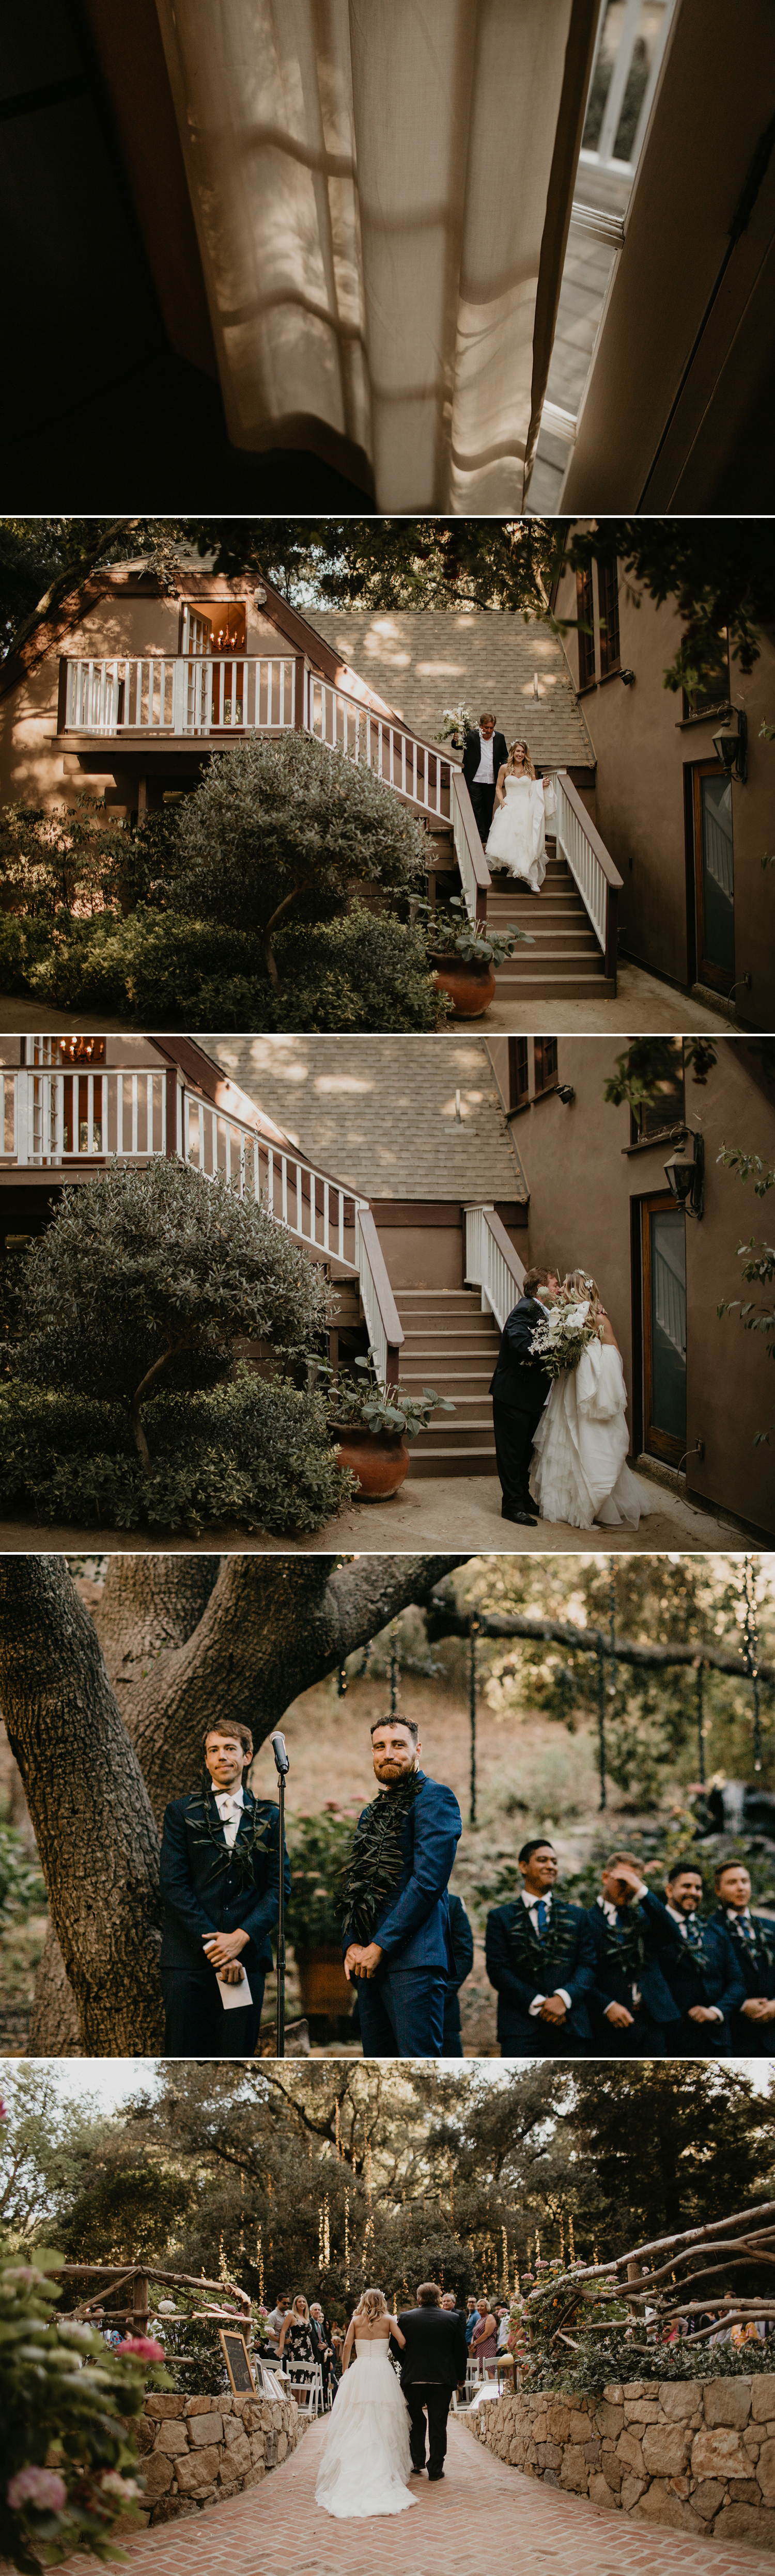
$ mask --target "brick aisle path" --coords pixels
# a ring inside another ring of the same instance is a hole
[[[418,2505],[410,2514],[349,2522],[335,2521],[314,2504],[314,2488],[325,2425],[311,2425],[290,2461],[237,2499],[136,2536],[129,2544],[130,2576],[383,2576],[387,2562],[398,2576],[484,2576],[484,2571],[513,2562],[514,2551],[541,2576],[753,2576],[763,2554],[743,2546],[731,2549],[668,2529],[659,2532],[555,2490],[500,2463],[459,2424],[451,2423],[446,2479],[432,2487],[426,2478],[411,2481]],[[67,2562],[61,2576],[83,2576],[95,2563],[82,2555]]]

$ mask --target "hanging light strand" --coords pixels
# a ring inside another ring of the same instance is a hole
[[[476,1771],[477,1681],[476,1639],[481,1629],[481,1619],[474,1613],[470,1618],[469,1639],[469,1703],[470,1725],[470,1792],[469,1821],[471,1828],[476,1826],[476,1800],[477,1788]]]
[[[744,1563],[744,1577],[746,1669],[751,1679],[753,1695],[753,1748],[755,1773],[760,1773],[762,1768],[761,1714],[756,1593],[756,1560],[751,1556],[746,1556]]]

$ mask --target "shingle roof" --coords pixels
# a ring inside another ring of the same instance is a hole
[[[533,759],[548,766],[593,764],[594,753],[558,639],[548,624],[506,611],[314,611],[307,620],[314,630],[425,739],[434,739],[442,727],[443,709],[463,701],[476,716],[490,705],[507,739],[526,734]]]
[[[483,1040],[463,1032],[453,1035],[303,1036],[209,1035],[200,1042],[221,1067],[315,1163],[362,1194],[378,1199],[501,1201],[527,1200],[525,1179],[503,1115]],[[456,1122],[455,1094],[460,1091],[461,1121]]]

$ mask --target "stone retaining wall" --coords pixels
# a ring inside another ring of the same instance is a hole
[[[749,2377],[610,2385],[601,2396],[514,2393],[484,2403],[461,2420],[503,2461],[554,2486],[624,2512],[639,2520],[772,2550],[775,2546],[775,2373]]]
[[[143,2415],[128,2424],[140,2455],[138,2467],[145,2483],[140,2511],[142,2520],[155,2524],[211,2504],[258,2483],[295,2448],[306,2425],[295,2400],[271,2401],[259,2395],[185,2396],[154,2392],[146,2397]]]

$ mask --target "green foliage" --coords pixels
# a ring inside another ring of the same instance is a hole
[[[123,825],[113,825],[93,798],[81,795],[74,808],[60,807],[50,812],[29,808],[20,801],[0,807],[0,894],[12,908],[29,919],[53,921],[60,913],[79,916],[100,915],[128,892],[136,872],[132,867],[133,841]]]
[[[400,1433],[410,1442],[429,1425],[437,1410],[454,1411],[454,1402],[425,1387],[416,1397],[389,1390],[377,1377],[372,1349],[367,1358],[357,1357],[353,1366],[359,1376],[342,1367],[335,1370],[327,1363],[319,1363],[319,1375],[330,1380],[328,1406],[331,1426],[365,1426],[376,1436],[383,1432]]]
[[[350,1860],[358,1808],[349,1812],[330,1800],[320,1814],[303,1817],[293,1828],[291,1843],[291,1892],[287,1916],[288,1933],[297,1954],[328,1946],[340,1946],[343,1878]]]
[[[676,1043],[670,1038],[649,1037],[632,1041],[628,1047],[616,1060],[616,1074],[608,1078],[604,1085],[604,1099],[616,1107],[626,1101],[632,1110],[659,1107],[660,1096],[665,1095],[669,1106],[675,1096],[676,1074]],[[684,1067],[693,1068],[695,1081],[703,1084],[717,1060],[717,1048],[710,1040],[686,1037],[682,1040]]]
[[[207,1179],[190,1166],[158,1156],[143,1170],[112,1163],[108,1170],[64,1194],[45,1233],[32,1241],[21,1262],[23,1285],[12,1363],[16,1377],[50,1389],[71,1389],[127,1406],[140,1453],[148,1464],[141,1412],[145,1400],[157,1391],[160,1373],[202,1381],[227,1368],[236,1337],[266,1341],[288,1360],[305,1359],[324,1327],[327,1290],[318,1268],[258,1201],[240,1196],[221,1178]]]
[[[15,1922],[24,1921],[31,1911],[39,1911],[46,1901],[45,1884],[36,1862],[29,1855],[22,1834],[10,1824],[0,1823],[0,1929],[7,1929]]]
[[[675,599],[682,626],[681,640],[672,662],[663,674],[663,685],[674,692],[685,687],[690,694],[716,682],[719,664],[719,635],[727,628],[731,657],[747,675],[760,654],[760,630],[771,622],[775,553],[775,533],[771,521],[674,518],[605,519],[596,527],[575,528],[566,546],[572,569],[582,569],[615,551],[630,581],[644,590],[660,606]]]
[[[201,1393],[164,1393],[149,1401],[145,1414],[153,1464],[145,1469],[132,1445],[125,1409],[117,1402],[16,1385],[0,1389],[0,1506],[30,1505],[38,1518],[96,1524],[109,1529],[185,1530],[189,1536],[224,1522],[283,1535],[316,1532],[356,1491],[353,1476],[337,1467],[321,1395],[300,1391],[287,1379],[264,1380],[241,1373],[235,1381]]]
[[[11,2246],[20,2246],[54,2223],[61,2234],[66,2232],[66,2217],[103,2153],[111,2124],[87,2095],[78,2101],[60,2093],[55,2071],[20,2059],[4,2069],[4,2116],[0,2122],[0,2225]]]
[[[610,2335],[574,2334],[575,2356],[539,2358],[528,2382],[530,2392],[551,2389],[568,2394],[601,2393],[608,2386],[693,2381],[770,2373],[772,2369],[772,2343],[747,2344],[739,2349],[729,2344],[702,2342],[682,2337],[674,2344],[644,2344],[630,2340],[626,2332],[612,2328]]]
[[[292,731],[275,740],[251,734],[212,760],[197,790],[178,810],[178,843],[184,868],[175,890],[178,910],[240,928],[247,919],[260,929],[272,973],[271,937],[280,917],[303,898],[311,919],[323,918],[346,901],[355,881],[369,882],[405,895],[423,882],[424,830],[373,771],[301,732]]]
[[[226,2393],[230,2385],[222,2348],[218,2340],[217,2325],[208,2326],[206,2319],[193,2318],[187,2323],[161,2321],[167,2366],[174,2389],[185,2396],[202,2395],[220,2396]],[[183,2294],[175,2292],[176,2299],[182,2300]]]
[[[5,2263],[0,2270],[0,2402],[3,2424],[3,2489],[0,2504],[0,2549],[5,2560],[28,2576],[40,2576],[40,2565],[57,2564],[77,2549],[105,2561],[118,2555],[111,2543],[142,2487],[132,2475],[137,2459],[123,2420],[141,2413],[148,2376],[156,2387],[170,2384],[161,2370],[138,2367],[109,2352],[96,2330],[55,2314],[59,2292],[48,2277],[62,2258],[48,2249],[37,2251],[34,2263]]]
[[[513,924],[509,924],[505,933],[470,923],[465,905],[461,898],[451,897],[447,908],[424,901],[416,906],[416,915],[424,920],[429,958],[459,954],[466,962],[493,963],[497,971],[513,954],[519,944],[534,944],[533,937]]]
[[[307,1030],[426,1031],[443,1024],[451,1005],[435,988],[421,928],[352,900],[348,910],[330,921],[281,925],[274,943],[284,979],[278,993],[269,982],[260,933],[152,909],[145,898],[123,919],[108,911],[88,919],[68,919],[65,929],[44,919],[0,914],[0,983],[6,992],[28,993],[39,1005],[81,1013],[110,1015],[133,1027]]]

